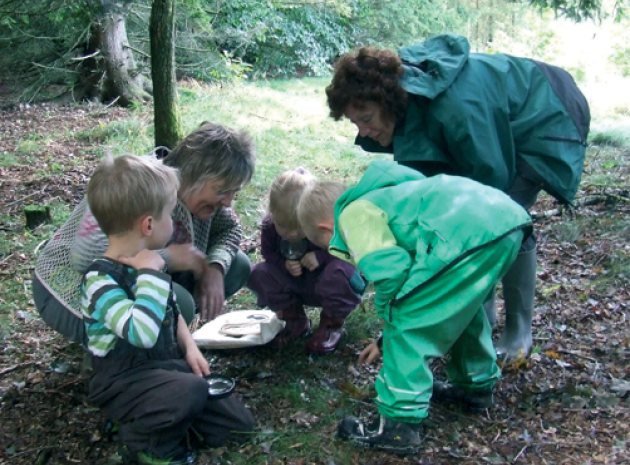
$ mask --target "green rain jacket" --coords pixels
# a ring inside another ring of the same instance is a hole
[[[329,249],[332,254],[356,264],[367,280],[374,283],[376,292],[375,306],[383,318],[388,318],[385,313],[393,301],[402,299],[478,249],[502,238],[516,230],[523,229],[528,236],[531,232],[531,218],[525,210],[501,191],[466,178],[444,175],[425,177],[416,171],[393,162],[381,160],[372,162],[358,183],[346,191],[335,204],[335,226]]]
[[[517,173],[541,184],[544,189],[562,202],[569,203],[573,200],[581,177],[590,118],[588,103],[569,74],[562,69],[529,59],[499,54],[488,55],[469,52],[469,43],[463,36],[441,35],[398,51],[405,71],[400,84],[410,94],[405,120],[396,126],[392,146],[385,150],[369,138],[357,137],[356,143],[368,151],[391,151],[399,163],[416,162],[414,167],[426,162],[450,167],[440,171],[465,176],[507,192]]]

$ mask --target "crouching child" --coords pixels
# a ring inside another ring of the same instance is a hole
[[[89,384],[89,400],[104,410],[108,417],[118,424],[123,456],[126,462],[144,464],[195,464],[195,455],[187,438],[189,432],[205,446],[212,447],[223,445],[229,440],[243,438],[253,428],[254,420],[248,409],[234,396],[217,400],[208,397],[208,385],[204,377],[210,373],[208,363],[194,342],[175,300],[170,276],[164,272],[165,262],[156,250],[165,246],[173,231],[171,214],[176,205],[179,182],[177,170],[148,158],[124,155],[116,158],[109,157],[97,167],[88,185],[87,196],[90,209],[109,241],[104,255],[89,266],[82,281],[82,312],[94,371]]]
[[[440,175],[427,178],[418,172],[389,161],[372,162],[357,184],[347,190],[341,185],[330,182],[316,183],[304,192],[298,205],[298,220],[308,239],[339,257],[354,263],[365,278],[375,285],[375,309],[384,322],[382,337],[383,363],[375,382],[379,420],[367,428],[355,417],[345,417],[338,426],[338,436],[361,445],[401,454],[416,453],[422,445],[421,423],[427,416],[434,389],[433,375],[429,363],[432,358],[450,355],[445,367],[449,383],[436,386],[436,397],[456,399],[475,407],[488,407],[492,402],[492,390],[501,375],[491,337],[491,328],[483,308],[483,303],[515,258],[523,239],[531,233],[531,220],[526,211],[501,191],[462,177]],[[361,358],[373,357],[380,350],[373,344],[362,353]]]
[[[322,249],[306,239],[298,224],[296,208],[301,194],[316,179],[302,167],[282,172],[273,182],[269,194],[269,212],[263,221],[261,231],[261,252],[264,260],[254,266],[248,284],[249,288],[256,294],[259,307],[267,306],[286,322],[284,330],[272,341],[271,346],[281,348],[310,332],[310,322],[305,311],[305,306],[321,307],[319,327],[306,343],[307,352],[314,355],[322,355],[332,353],[340,343],[345,319],[361,301],[361,295],[365,287],[364,281],[351,264],[329,254],[326,247]]]

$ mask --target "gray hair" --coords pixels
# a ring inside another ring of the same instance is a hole
[[[234,130],[214,123],[204,122],[199,128],[188,135],[164,158],[164,163],[179,170],[181,182],[180,197],[184,197],[202,188],[210,181],[222,180],[224,190],[237,190],[250,181],[254,173],[255,163],[255,156],[251,139],[245,132]]]

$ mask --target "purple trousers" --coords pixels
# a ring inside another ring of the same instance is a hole
[[[291,276],[288,271],[265,262],[254,265],[247,286],[257,295],[257,304],[261,307],[267,307],[274,311],[298,310],[305,306],[322,307],[321,315],[333,319],[343,321],[353,309],[357,307],[361,300],[361,296],[355,292],[350,283],[350,278],[355,274],[355,267],[341,260],[332,260],[312,272],[304,269],[302,275],[298,277]]]

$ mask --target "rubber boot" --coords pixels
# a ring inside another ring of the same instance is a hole
[[[326,315],[322,312],[320,316],[320,321],[319,326],[307,343],[306,348],[308,353],[315,355],[324,355],[333,352],[337,347],[341,339],[343,332],[343,325],[344,319],[340,318],[334,318]]]
[[[536,247],[528,251],[520,252],[502,281],[506,313],[504,330],[496,346],[497,355],[505,359],[513,359],[527,356],[532,346],[532,321],[536,281]]]
[[[292,308],[279,311],[276,311],[278,318],[285,321],[285,326],[283,330],[279,332],[273,340],[268,343],[271,347],[279,349],[283,348],[293,341],[301,337],[310,334],[310,321],[306,314],[302,305],[300,305]]]

